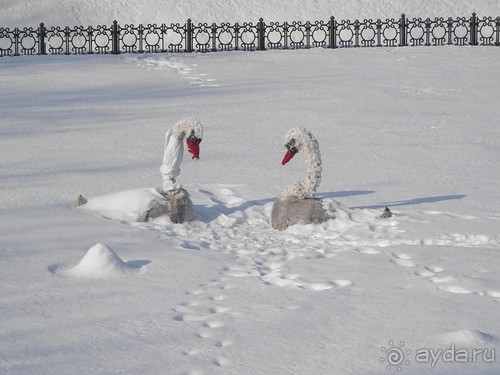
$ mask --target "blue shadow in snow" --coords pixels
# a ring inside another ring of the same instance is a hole
[[[433,203],[451,200],[462,199],[466,197],[466,195],[459,194],[461,195],[448,195],[438,196],[419,198],[415,198],[407,200],[396,201],[390,202],[383,202],[380,204],[368,206],[364,206],[352,207],[354,209],[379,209],[387,207],[406,206],[422,204],[429,203]]]
[[[208,195],[215,204],[211,206],[203,205],[194,205],[194,209],[197,220],[208,223],[218,218],[222,214],[227,216],[238,211],[245,211],[250,208],[256,206],[262,206],[268,203],[276,201],[276,197],[268,198],[257,200],[252,200],[244,202],[237,206],[229,207],[223,202],[215,197],[213,193],[206,190],[200,189],[199,191],[204,194]],[[359,190],[355,191],[346,191],[322,193],[317,194],[316,197],[320,199],[327,198],[336,198],[367,194],[371,194],[375,191],[366,191]]]

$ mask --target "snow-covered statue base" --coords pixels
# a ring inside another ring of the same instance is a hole
[[[149,210],[146,215],[146,221],[162,216],[167,215],[173,223],[182,223],[188,221],[194,220],[195,216],[192,202],[187,191],[182,188],[180,189],[175,189],[160,193],[161,198],[159,197],[153,201]]]
[[[274,229],[283,230],[287,229],[290,226],[297,224],[318,224],[335,217],[329,215],[323,206],[321,200],[315,198],[301,199],[294,197],[285,197],[283,198],[278,198],[274,203],[271,214],[271,225]]]
[[[307,129],[301,128],[292,128],[287,133],[285,137],[285,145],[287,151],[282,161],[282,165],[285,165],[299,150],[303,150],[305,155],[306,169],[306,173],[305,177],[283,191],[279,196],[275,202],[271,214],[271,226],[276,229],[283,230],[294,224],[316,224],[324,222],[334,217],[334,215],[329,214],[322,204],[321,200],[313,198],[320,183],[322,167],[318,141],[314,137]]]

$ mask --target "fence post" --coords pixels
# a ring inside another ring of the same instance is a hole
[[[88,54],[93,54],[93,30],[92,26],[89,25],[87,29],[88,41],[88,47],[89,49]]]
[[[430,41],[431,31],[431,27],[432,23],[430,18],[427,18],[425,22],[426,29],[425,33],[426,35],[425,42],[425,46],[429,46],[431,45]]]
[[[193,31],[192,20],[188,19],[186,24],[185,27],[185,36],[186,42],[185,51],[191,53],[189,52],[193,52]]]
[[[237,23],[236,22],[234,26],[235,34],[235,50],[238,51],[239,49],[239,24]]]
[[[259,21],[257,29],[258,37],[258,50],[260,50],[262,51],[266,49],[265,42],[265,24],[263,18],[260,18]]]
[[[477,36],[478,30],[478,23],[476,14],[474,11],[470,20],[470,34],[471,32],[470,41],[470,45],[474,45],[474,46],[478,44],[478,34]]]
[[[111,32],[112,34],[112,54],[120,54],[120,42],[119,44],[120,39],[119,35],[120,29],[119,31],[119,26],[116,20],[114,20]]]
[[[17,26],[14,30],[14,43],[15,47],[14,52],[14,56],[19,56],[19,29]]]
[[[381,19],[377,19],[376,23],[377,37],[377,46],[380,47],[382,46],[382,23]]]
[[[496,41],[495,45],[498,46],[500,46],[500,16],[496,18]]]
[[[334,16],[331,16],[329,22],[329,31],[330,29],[329,38],[329,48],[335,49],[336,47],[337,49],[336,36],[336,22]]]
[[[214,22],[212,25],[211,30],[212,36],[211,34],[212,42],[212,47],[211,51],[214,52],[218,51],[217,50],[217,24]]]
[[[310,21],[307,21],[305,26],[306,28],[306,49],[312,48],[311,47],[311,26]]]
[[[144,28],[143,24],[139,24],[137,29],[138,31],[138,40],[139,44],[138,47],[138,51],[139,53],[143,53],[144,51],[144,45],[143,41],[144,35]]]
[[[452,45],[452,41],[453,25],[453,20],[450,16],[447,21],[448,31],[448,45]]]
[[[360,29],[360,23],[358,19],[356,19],[354,23],[354,47],[359,47],[360,45],[359,41]]]
[[[400,30],[400,42],[399,46],[407,46],[407,25],[406,18],[405,14],[402,14],[399,22]]]
[[[46,55],[46,41],[45,43],[46,30],[44,26],[44,23],[40,23],[37,34],[38,34],[38,55]]]

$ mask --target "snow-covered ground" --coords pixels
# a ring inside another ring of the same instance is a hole
[[[248,0],[202,0],[192,1],[164,0],[160,1],[144,0],[111,0],[67,0],[60,2],[53,0],[0,0],[0,26],[7,27],[36,26],[43,21],[47,26],[108,25],[115,19],[121,24],[184,23],[189,17],[195,22],[232,22],[257,22],[261,16],[268,21],[301,21],[328,20],[332,15],[339,19],[358,19],[397,18],[403,13],[410,17],[444,17],[469,16],[474,12],[481,16],[500,16],[500,3],[496,0],[459,0],[455,1],[415,0],[291,0],[268,0],[264,2]]]
[[[37,56],[0,59],[0,270],[0,374],[382,374],[400,371],[406,374],[497,374],[500,370],[500,200],[500,135],[499,48],[489,47],[392,48],[103,56]],[[337,218],[322,225],[295,226],[281,232],[271,229],[268,220],[275,197],[305,173],[302,152],[283,168],[283,135],[292,127],[307,127],[319,141],[323,163],[323,174],[318,196],[338,208]],[[198,220],[175,225],[163,218],[147,223],[140,221],[149,200],[159,186],[164,133],[177,121],[186,116],[197,116],[205,126],[199,161],[185,157],[179,180],[191,195]],[[472,3],[461,2],[455,7],[487,14],[499,13],[496,0]],[[409,15],[418,2],[385,1],[378,9],[400,6]],[[347,16],[365,10],[360,1],[344,6]],[[80,193],[90,201],[82,207],[73,207]],[[440,10],[438,2],[420,1],[433,12]],[[387,205],[395,215],[389,219],[378,218]],[[89,14],[75,8],[89,24]],[[31,13],[16,16],[31,21]]]

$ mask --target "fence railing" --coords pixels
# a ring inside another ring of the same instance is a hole
[[[332,48],[418,46],[467,45],[500,46],[500,17],[487,16],[480,18],[474,13],[469,17],[424,19],[420,18],[408,19],[404,14],[398,19],[375,20],[367,19],[362,21],[336,20],[333,16],[327,21],[279,23],[275,22],[265,23],[262,18],[255,24],[250,22],[230,24],[231,23],[211,24],[204,23],[194,24],[189,18],[185,24],[151,24],[134,26],[133,24],[121,26],[115,20],[111,26],[46,27],[42,22],[38,28],[28,27],[11,29],[7,28],[0,28],[0,56],[40,55],[101,54],[179,52],[207,52],[243,50],[248,51],[274,49],[304,49],[316,47]]]

